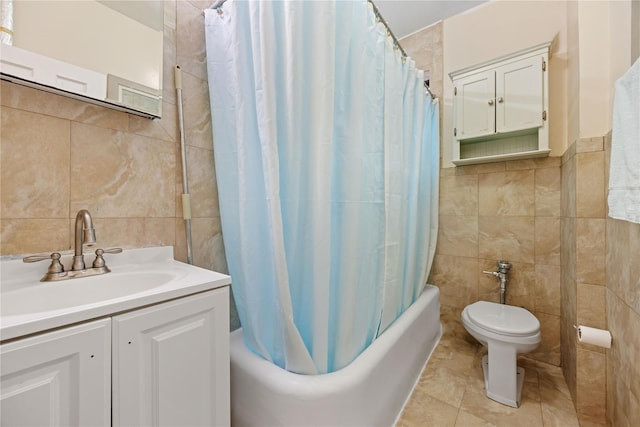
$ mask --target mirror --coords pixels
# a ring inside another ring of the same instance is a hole
[[[82,1],[48,0],[31,1],[17,0],[0,0],[2,15],[2,54],[0,60],[0,70],[3,79],[60,93],[152,118],[161,116],[162,98],[162,70],[164,10],[163,0],[86,0]]]

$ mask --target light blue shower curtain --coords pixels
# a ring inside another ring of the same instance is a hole
[[[228,0],[219,11],[207,10],[205,14],[207,64],[214,135],[214,154],[225,248],[234,294],[247,346],[256,353],[291,372],[312,374],[332,372],[347,365],[407,308],[422,291],[434,254],[437,225],[438,180],[439,169],[438,108],[424,92],[422,74],[411,60],[403,61],[366,1],[250,1]]]

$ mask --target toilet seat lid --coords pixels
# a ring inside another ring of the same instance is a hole
[[[502,335],[519,336],[527,336],[539,332],[540,326],[539,320],[530,312],[524,308],[484,301],[478,301],[468,306],[467,311],[470,320],[475,324],[480,327]]]

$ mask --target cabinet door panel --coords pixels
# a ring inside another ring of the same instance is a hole
[[[538,56],[534,56],[502,66],[496,72],[496,97],[498,101],[496,105],[496,131],[502,133],[534,128],[542,126],[543,122],[542,114],[543,110],[543,81],[542,58]]]
[[[465,139],[489,135],[495,133],[495,74],[493,70],[488,71],[475,74],[459,79],[456,83],[456,89],[457,93],[455,97],[456,109],[456,117],[457,139]]]
[[[229,369],[228,288],[219,289],[125,314],[113,318],[113,352],[114,356],[113,399],[113,426],[206,426],[229,425]]]
[[[111,373],[110,328],[110,318],[85,324],[4,344],[0,348],[1,369],[0,418],[1,426],[110,426],[110,377]]]

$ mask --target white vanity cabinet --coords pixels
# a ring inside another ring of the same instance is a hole
[[[0,400],[0,422],[2,426],[110,426],[111,384],[111,319],[102,319],[0,345]]]
[[[522,158],[541,157],[548,155],[550,151],[548,145],[548,64],[550,43],[546,43],[513,54],[454,72],[450,74],[454,86],[453,107],[453,163],[460,165]]]
[[[227,287],[146,308],[113,317],[113,426],[226,426],[230,424],[228,301]]]
[[[0,345],[1,387],[1,402],[0,423],[2,427],[15,426],[226,426],[230,423],[229,339],[229,288],[225,286],[130,311],[86,323],[12,341]]]

